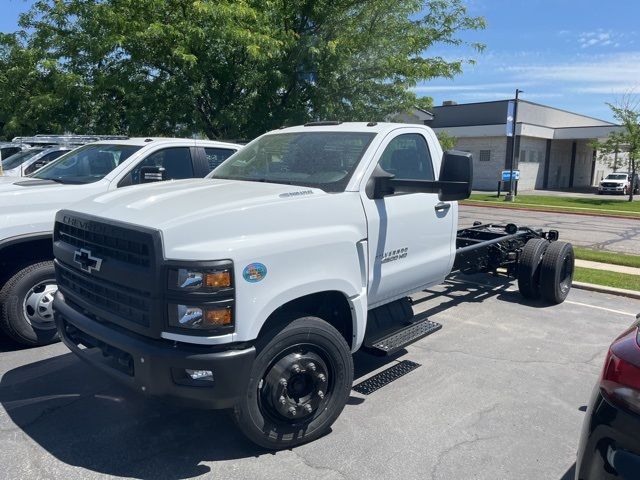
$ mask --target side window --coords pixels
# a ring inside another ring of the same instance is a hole
[[[160,167],[164,168],[164,180],[171,180],[193,178],[194,175],[192,159],[189,147],[176,147],[159,150],[153,153],[140,162],[131,172],[132,178],[132,184],[140,184],[140,172],[143,167]]]
[[[55,159],[59,157],[68,152],[64,150],[57,150],[59,151],[54,151],[47,154],[43,156],[36,161],[31,165],[25,169],[24,174],[27,175],[34,172],[39,169],[46,165]]]
[[[204,148],[204,149],[208,164],[208,172],[210,172],[216,168],[224,161],[235,152],[235,150],[220,148]]]
[[[21,151],[21,149],[16,147],[8,147],[10,148],[6,148],[2,149],[1,154],[1,158],[4,159]]]
[[[388,145],[383,153],[380,162],[380,166],[386,171],[395,175],[395,178],[406,180],[435,180],[432,161],[426,140],[421,134],[412,133],[400,135],[392,140]]]

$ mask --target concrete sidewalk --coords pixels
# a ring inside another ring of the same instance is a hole
[[[608,271],[627,274],[640,276],[640,268],[609,264],[584,260],[576,259],[574,264],[578,267],[600,270]]]

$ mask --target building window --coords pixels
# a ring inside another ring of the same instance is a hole
[[[479,155],[479,160],[485,162],[487,162],[491,160],[491,151],[489,150],[480,150]]]
[[[526,150],[522,149],[520,153],[519,161],[522,162],[526,162]]]

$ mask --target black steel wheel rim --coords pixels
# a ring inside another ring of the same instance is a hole
[[[276,356],[264,373],[258,385],[258,407],[262,414],[272,422],[290,425],[303,424],[308,422],[322,412],[330,400],[334,389],[334,374],[336,370],[334,362],[324,349],[317,345],[309,344],[296,344],[285,349]]]
[[[573,259],[571,254],[567,253],[563,258],[562,265],[560,273],[560,288],[563,294],[567,292],[570,288],[572,284],[574,265]]]

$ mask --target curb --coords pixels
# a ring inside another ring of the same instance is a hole
[[[601,293],[603,293],[631,298],[640,300],[640,291],[635,291],[622,289],[587,283],[574,281],[572,284],[573,288]]]
[[[470,206],[511,210],[525,211],[534,212],[555,213],[574,215],[578,215],[596,217],[601,217],[619,219],[640,220],[640,216],[618,215],[609,215],[601,213],[591,213],[571,211],[563,210],[559,208],[557,209],[532,208],[516,207],[510,207],[493,204],[490,202],[482,202],[464,201],[459,203],[462,206]]]

